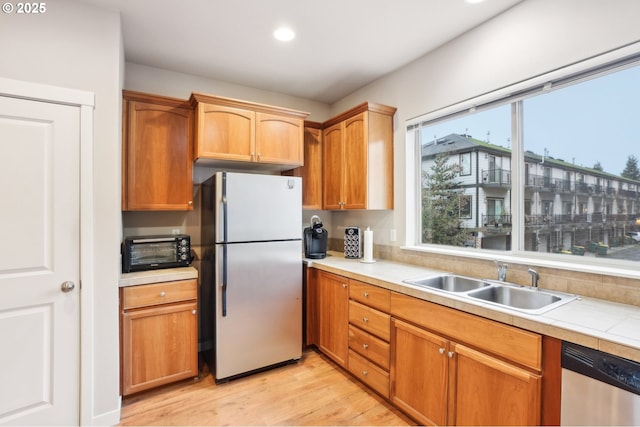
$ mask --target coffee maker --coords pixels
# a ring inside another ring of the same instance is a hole
[[[328,238],[328,233],[326,229],[324,229],[321,220],[317,215],[312,215],[310,222],[310,227],[304,228],[304,237],[305,257],[311,259],[321,259],[326,257]]]

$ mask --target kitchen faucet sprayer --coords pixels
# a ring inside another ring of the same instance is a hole
[[[539,276],[536,270],[529,268],[527,272],[531,275],[531,288],[536,289],[538,289],[538,282]]]
[[[507,267],[509,266],[505,263],[502,263],[497,260],[494,260],[498,268],[498,280],[501,281],[505,281],[506,279]]]

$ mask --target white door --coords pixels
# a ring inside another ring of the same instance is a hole
[[[78,107],[0,96],[0,216],[2,228],[0,257],[0,424],[21,425],[79,425],[80,323],[79,319],[80,237],[79,163],[80,149],[80,111]]]

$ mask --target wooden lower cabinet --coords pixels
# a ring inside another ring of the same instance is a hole
[[[316,292],[318,299],[318,310],[317,314],[318,322],[318,346],[320,350],[345,369],[348,365],[348,322],[349,292],[348,279],[341,276],[321,271],[318,275],[318,280]]]
[[[414,419],[425,425],[540,425],[541,376],[481,352],[457,343],[397,319],[392,319],[392,339],[390,400]]]
[[[182,379],[198,376],[197,284],[195,280],[189,280],[128,287],[121,289],[121,373],[122,395],[125,396]]]
[[[542,336],[511,326],[331,273],[319,271],[313,276],[316,287],[312,295],[317,295],[317,304],[311,304],[317,311],[318,348],[373,390],[386,398],[399,409],[422,425],[536,425],[557,419],[555,408],[544,410],[550,414],[543,416],[543,406],[550,406],[542,396],[543,372],[548,386],[544,392],[556,398],[559,394],[559,381],[556,374],[546,377],[552,370],[542,362]],[[545,363],[560,366],[557,358],[545,357]]]
[[[455,367],[450,370],[450,386],[452,391],[449,404],[452,408],[448,423],[456,425],[540,425],[541,407],[541,376],[483,353],[458,344],[452,344],[452,362]]]
[[[448,364],[448,341],[445,339],[397,319],[392,319],[391,335],[390,399],[394,404],[414,419],[425,425],[447,425],[447,386]]]

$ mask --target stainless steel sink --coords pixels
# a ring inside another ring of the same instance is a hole
[[[496,285],[467,293],[469,297],[477,299],[493,304],[533,314],[539,314],[576,299],[576,295],[519,287],[515,287],[504,285]]]
[[[497,306],[532,314],[540,314],[576,299],[576,295],[552,291],[531,288],[520,285],[486,279],[479,279],[448,273],[446,274],[404,280],[405,283],[415,286],[455,294],[463,298],[467,298]]]
[[[410,284],[423,287],[450,292],[459,293],[465,292],[490,286],[488,282],[483,280],[450,274],[445,274],[445,275],[426,277],[428,278],[422,278],[406,280],[403,282]]]

